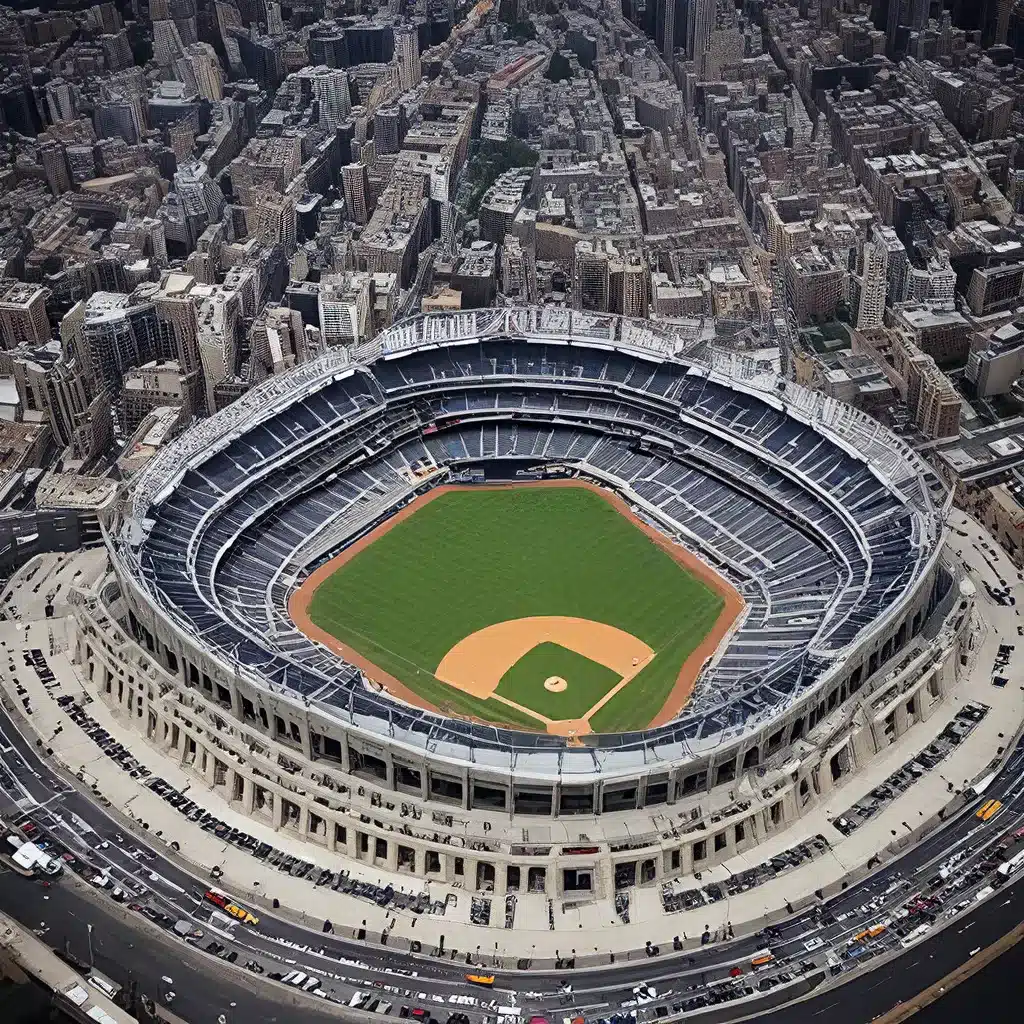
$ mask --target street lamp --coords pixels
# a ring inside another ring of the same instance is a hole
[[[87,926],[87,932],[90,968],[95,968],[93,946],[92,942],[93,926],[90,922]]]

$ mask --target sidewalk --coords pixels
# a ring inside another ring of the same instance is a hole
[[[15,679],[27,689],[34,711],[30,724],[72,772],[80,771],[119,811],[151,826],[147,837],[179,842],[182,856],[205,878],[215,864],[224,872],[220,884],[242,898],[264,906],[277,897],[282,912],[317,929],[329,917],[338,932],[354,936],[365,926],[367,941],[379,941],[381,931],[390,924],[390,943],[399,948],[416,939],[427,952],[444,937],[446,947],[516,958],[548,959],[576,948],[580,955],[642,949],[647,940],[663,945],[678,934],[694,946],[705,927],[716,929],[731,921],[737,935],[757,930],[786,912],[787,901],[796,907],[814,898],[815,890],[836,891],[851,875],[862,876],[869,858],[909,845],[952,799],[943,776],[958,786],[981,775],[1001,745],[1008,745],[1024,715],[1024,697],[1018,684],[996,689],[991,683],[991,668],[999,643],[1018,643],[1016,608],[994,604],[980,585],[976,605],[989,625],[977,644],[969,676],[929,720],[916,726],[787,830],[724,864],[703,872],[701,881],[682,879],[675,886],[687,889],[722,881],[820,833],[827,838],[833,850],[760,886],[696,910],[665,914],[658,885],[629,889],[631,924],[622,924],[610,898],[554,910],[555,930],[548,926],[548,901],[544,896],[519,893],[514,929],[504,930],[504,901],[500,896],[492,900],[491,928],[469,924],[471,893],[342,858],[232,810],[218,796],[143,741],[130,724],[97,698],[87,711],[146,766],[226,822],[286,852],[336,871],[345,868],[355,877],[408,892],[427,891],[434,900],[455,896],[445,915],[414,915],[381,907],[284,874],[202,831],[116,765],[64,714],[20,654],[14,655],[14,679],[5,680],[13,692]],[[928,745],[962,706],[974,700],[992,709],[950,756],[847,838],[830,823]],[[20,625],[0,621],[0,654],[36,647],[43,650],[60,686],[55,692],[83,699],[87,692],[66,653],[66,623],[50,619]],[[961,547],[977,578],[997,585],[997,577],[966,539],[956,537],[953,548]],[[1022,640],[1006,673],[1014,681],[1024,678],[1024,644]],[[1016,570],[990,556],[1005,580],[1017,582]],[[1016,585],[1024,607],[1024,584]]]

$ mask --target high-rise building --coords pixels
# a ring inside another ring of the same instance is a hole
[[[0,86],[0,125],[5,125],[9,129],[27,137],[35,137],[40,132],[42,125],[31,87],[23,82],[16,74]]]
[[[123,29],[113,34],[107,34],[100,36],[100,40],[108,70],[115,72],[133,66],[134,58],[126,32]]]
[[[738,26],[738,10],[732,2],[716,2],[712,0],[711,15],[711,24],[702,48],[693,58],[697,68],[698,78],[711,81],[720,79],[724,67],[741,63],[745,52],[745,39]]]
[[[186,47],[181,57],[176,62],[179,75],[193,93],[213,102],[220,101],[223,97],[223,73],[215,50],[208,43],[195,43]]]
[[[45,87],[47,110],[51,122],[74,120],[78,115],[79,93],[77,87],[61,78],[57,78],[48,82]]]
[[[195,152],[195,142],[198,135],[193,119],[187,116],[172,125],[167,129],[171,147],[176,159],[179,164],[187,162]]]
[[[111,232],[111,242],[129,244],[158,266],[165,266],[168,261],[164,222],[156,218],[130,215],[126,220],[117,222]]]
[[[245,28],[239,11],[235,3],[230,0],[215,0],[215,8],[218,29],[230,67],[236,74],[243,70],[240,48],[237,35],[245,33]]]
[[[518,237],[510,235],[505,238],[502,248],[500,276],[502,295],[525,305],[530,305],[536,302],[537,290],[535,256],[532,248],[524,246]]]
[[[966,378],[972,383],[979,399],[1009,392],[1024,371],[1024,325],[1012,321],[998,328],[989,336],[987,346],[980,349],[972,348],[968,355],[965,372]]]
[[[907,383],[907,401],[908,409],[916,425],[927,436],[934,439],[958,436],[962,401],[951,381],[937,366],[930,356],[921,355],[912,361]]]
[[[168,68],[174,67],[176,62],[184,55],[184,46],[177,27],[172,20],[159,20],[153,22],[153,56],[158,66]]]
[[[159,331],[159,341],[155,354],[158,359],[177,362],[185,374],[199,371],[197,300],[190,293],[196,282],[192,275],[174,272],[166,275],[157,290],[152,293]]]
[[[688,20],[686,38],[687,58],[697,64],[699,70],[702,66],[704,55],[708,48],[712,31],[714,26],[717,6],[716,0],[691,0],[687,9]]]
[[[456,263],[450,276],[451,287],[461,294],[461,309],[483,308],[492,305],[497,291],[497,247],[495,243],[482,240],[477,240],[459,249]]]
[[[70,145],[66,149],[66,155],[70,168],[72,179],[75,183],[80,183],[91,179],[96,176],[96,154],[93,144]]]
[[[982,46],[989,47],[996,45],[1003,45],[1007,43],[1011,14],[1015,6],[1013,0],[984,0],[980,6],[982,10],[981,20],[982,40]]]
[[[86,23],[89,27],[104,33],[111,34],[120,31],[124,25],[119,12],[113,3],[106,2],[93,5],[86,13]]]
[[[183,420],[187,421],[193,416],[199,374],[186,374],[175,360],[164,361],[152,360],[141,366],[128,370],[123,377],[119,404],[119,426],[125,434],[133,432],[150,412],[158,408],[172,406],[181,407]]]
[[[53,365],[60,357],[59,344],[50,344],[33,347],[23,346],[15,353],[10,354],[10,373],[18,393],[18,401],[24,417],[28,413],[44,412],[48,409],[47,376]]]
[[[649,268],[646,260],[641,252],[634,250],[627,250],[609,261],[609,308],[611,312],[633,317],[647,317],[649,305]]]
[[[675,13],[676,7],[675,0],[654,0],[655,6],[655,41],[666,62],[671,62],[673,55],[675,43]]]
[[[197,318],[198,328],[197,339],[205,390],[206,407],[212,413],[220,408],[217,385],[237,375],[239,358],[239,337],[242,319],[241,300],[239,293],[217,285],[200,305]]]
[[[78,360],[63,357],[47,372],[47,412],[52,431],[62,447],[70,449],[73,456],[88,462],[110,449],[113,439],[111,403],[108,393],[104,388],[91,397],[86,377]]]
[[[905,298],[909,301],[929,301],[952,302],[955,296],[956,284],[956,273],[949,261],[948,256],[942,255],[931,256],[921,264],[911,264],[907,271],[907,284]]]
[[[370,315],[373,303],[371,274],[364,271],[352,271],[341,274],[329,275],[321,281],[318,305],[322,343],[331,346],[358,344],[367,339],[371,326]]]
[[[886,300],[890,305],[905,301],[910,263],[906,248],[893,227],[876,224],[872,230],[872,239],[886,249],[886,261],[887,269]]]
[[[375,151],[378,156],[396,153],[400,151],[406,128],[404,112],[404,108],[397,104],[393,106],[378,108],[374,115],[374,139]]]
[[[301,313],[286,306],[272,305],[265,308],[252,327],[250,345],[255,365],[267,375],[280,373],[304,362],[309,358],[307,338]]]
[[[82,321],[79,352],[83,355],[84,368],[95,393],[105,388],[113,395],[119,391],[124,373],[129,369],[155,357],[158,344],[159,331],[154,305],[150,302],[134,304],[128,294],[95,291],[85,300],[84,317]]]
[[[859,298],[856,315],[856,326],[860,329],[876,329],[883,326],[886,300],[888,255],[885,246],[875,241],[869,241],[864,244],[862,252],[862,272],[859,278]]]
[[[908,16],[909,27],[916,31],[919,31],[927,27],[931,12],[932,0],[910,0]]]
[[[346,165],[342,168],[342,180],[344,197],[349,219],[360,225],[364,225],[368,222],[370,214],[369,203],[369,191],[368,170],[365,163],[359,162]]]
[[[393,325],[397,313],[401,296],[399,283],[396,273],[373,273],[372,280],[373,308],[371,315],[373,336]]]
[[[331,68],[324,65],[314,68],[305,68],[300,72],[300,76],[310,81],[312,95],[317,100],[319,124],[331,130],[338,128],[351,112],[351,102],[350,87],[347,72],[340,68]]]
[[[783,262],[783,274],[787,301],[800,325],[831,320],[835,318],[838,305],[843,296],[847,272],[825,255],[815,246],[803,252],[791,255]]]
[[[600,241],[584,239],[577,242],[574,250],[572,270],[572,305],[575,309],[605,312],[609,311],[610,293],[610,276],[609,255]]]
[[[282,137],[258,138],[250,140],[244,151],[230,163],[231,180],[234,191],[239,200],[247,206],[251,203],[250,194],[268,187],[283,194],[301,168],[301,140],[297,137]]]
[[[254,32],[250,35],[235,34],[235,40],[240,54],[243,67],[249,76],[253,78],[266,90],[271,93],[276,91],[284,77],[284,50],[279,41],[269,36]]]
[[[197,4],[196,0],[166,0],[166,16],[174,22],[178,30],[183,43],[189,45],[198,41]]]
[[[283,245],[289,255],[295,247],[296,235],[296,209],[294,200],[290,194],[282,195],[272,190],[262,190],[253,196],[253,204],[246,207],[246,222],[249,234],[265,245]]]
[[[265,19],[267,27],[268,34],[272,36],[280,36],[284,34],[284,29],[281,9],[281,5],[271,0],[266,0],[265,5],[266,15]]]
[[[395,27],[394,34],[395,56],[398,63],[400,85],[403,91],[413,88],[422,80],[422,70],[419,49],[418,33],[414,27],[408,26]]]
[[[49,341],[51,333],[46,308],[46,291],[39,286],[10,279],[0,280],[0,348],[11,350],[23,345],[39,345]]]
[[[101,139],[115,137],[119,137],[131,146],[140,142],[142,130],[135,105],[129,99],[112,97],[96,103],[94,107],[93,118],[97,137]]]
[[[976,316],[983,317],[1005,310],[1011,309],[1021,304],[1024,285],[1024,263],[1014,262],[996,266],[975,268],[972,273],[966,296],[968,305]]]
[[[424,176],[396,173],[387,187],[381,194],[363,232],[353,246],[358,266],[373,273],[393,273],[399,276],[401,287],[409,287],[414,277],[417,257],[429,240],[430,223],[428,195],[426,189],[427,180]]]
[[[187,214],[203,221],[196,232],[196,237],[204,230],[207,223],[218,221],[224,209],[225,197],[219,186],[209,177],[206,165],[198,161],[193,161],[179,168],[173,176],[174,191],[179,197]]]
[[[71,173],[64,146],[57,143],[49,143],[40,147],[39,152],[40,161],[46,176],[47,183],[54,196],[58,196],[72,189]]]

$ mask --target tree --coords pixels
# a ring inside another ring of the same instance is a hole
[[[538,162],[539,154],[519,139],[513,138],[502,142],[494,142],[490,140],[482,140],[470,158],[469,165],[473,181],[472,191],[467,201],[466,207],[469,217],[476,217],[484,194],[501,174],[515,167],[532,167]]]

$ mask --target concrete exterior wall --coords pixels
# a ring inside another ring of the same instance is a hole
[[[563,778],[523,781],[503,772],[381,742],[321,710],[231,676],[158,619],[152,608],[110,574],[95,591],[76,590],[70,595],[77,625],[75,658],[98,697],[121,712],[146,739],[242,813],[350,859],[499,895],[505,893],[509,867],[520,869],[520,891],[543,891],[553,898],[564,896],[565,870],[590,871],[593,895],[608,895],[614,890],[616,868],[634,863],[637,882],[656,884],[711,867],[780,833],[914,725],[927,719],[955,687],[970,644],[973,591],[955,581],[937,599],[935,570],[900,616],[849,659],[826,693],[813,693],[743,741],[705,758],[662,764],[632,774],[568,784]],[[515,825],[543,836],[545,820],[601,834],[599,838],[568,847],[563,840],[514,843],[490,839]],[[527,792],[551,800],[547,816],[510,810],[512,795]],[[562,792],[589,793],[595,814],[565,814],[559,809]],[[405,823],[398,832],[364,812],[363,805],[400,811]],[[654,814],[677,822],[659,833],[637,830],[637,820],[652,825]],[[483,798],[504,793],[503,810]],[[444,795],[452,782],[461,787],[459,797]]]

